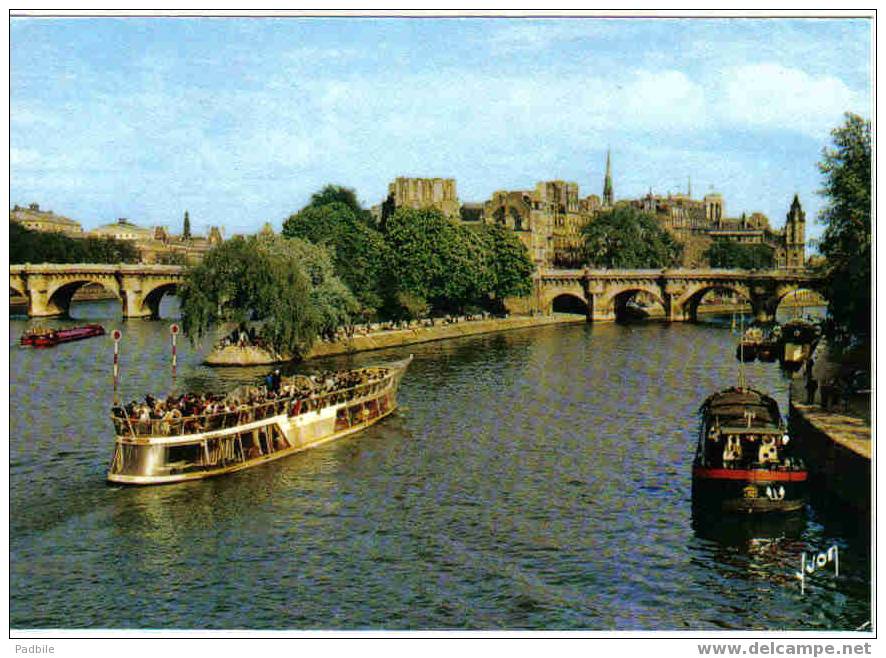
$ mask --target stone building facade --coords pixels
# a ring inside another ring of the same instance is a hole
[[[19,223],[31,230],[49,232],[62,233],[70,237],[83,237],[84,231],[81,225],[76,221],[65,216],[59,215],[47,210],[41,210],[38,203],[32,203],[26,208],[15,205],[10,211],[10,220]]]
[[[89,236],[113,238],[117,240],[133,242],[139,253],[140,262],[150,264],[174,261],[181,263],[192,264],[200,261],[208,250],[224,241],[222,230],[217,227],[211,227],[207,237],[191,235],[188,239],[171,233],[166,227],[160,226],[149,228],[139,226],[122,217],[115,222],[101,226],[89,232]]]
[[[179,263],[195,263],[200,261],[208,250],[224,241],[222,229],[211,226],[208,236],[193,236],[186,238],[170,233],[166,227],[158,226],[151,228],[142,227],[124,218],[88,231],[84,230],[79,222],[49,211],[40,210],[39,205],[33,202],[27,209],[15,205],[10,211],[10,220],[20,223],[31,230],[63,233],[69,237],[78,238],[94,237],[99,238],[109,238],[133,243],[139,254],[139,261],[147,264],[173,261]]]
[[[389,184],[389,192],[388,201],[392,204],[394,209],[405,206],[416,209],[429,208],[436,208],[448,217],[455,219],[460,217],[460,204],[457,196],[455,179],[447,178],[415,178],[399,177]]]
[[[533,262],[540,268],[562,267],[571,268],[584,266],[581,228],[600,213],[626,204],[651,215],[684,245],[684,267],[708,266],[703,253],[714,240],[727,240],[748,244],[763,243],[773,248],[776,266],[780,268],[797,269],[805,265],[805,214],[796,195],[789,211],[786,227],[780,230],[773,229],[765,215],[758,213],[732,218],[726,216],[725,200],[720,193],[711,192],[698,199],[692,197],[690,180],[685,193],[656,195],[651,192],[640,198],[615,201],[611,155],[607,150],[606,167],[601,196],[593,194],[581,198],[578,183],[560,180],[542,181],[529,190],[497,190],[483,203],[459,203],[454,179],[435,178],[398,178],[389,185],[389,195],[386,201],[372,210],[378,221],[398,207],[437,208],[449,217],[468,225],[499,224],[512,230],[526,247]]]

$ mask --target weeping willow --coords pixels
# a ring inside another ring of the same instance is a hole
[[[241,237],[237,236],[212,249],[200,264],[189,270],[179,292],[182,314],[182,326],[187,336],[195,342],[219,325],[225,323],[256,323],[261,325],[260,334],[275,351],[303,357],[321,331],[329,331],[350,322],[357,308],[357,301],[334,273],[329,254],[322,248],[297,239],[289,239],[278,236]]]

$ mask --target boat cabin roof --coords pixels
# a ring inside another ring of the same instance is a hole
[[[722,425],[718,427],[722,434],[740,434],[781,435],[785,432],[782,428],[764,427],[753,426],[749,428],[745,425],[738,425],[734,426]]]
[[[748,432],[747,412],[752,412],[751,427],[779,425],[781,419],[777,403],[773,398],[753,389],[736,387],[715,393],[707,398],[699,410],[704,414],[715,418],[718,424],[742,427]]]

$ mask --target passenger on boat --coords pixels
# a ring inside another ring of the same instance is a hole
[[[774,437],[770,436],[766,436],[762,438],[761,444],[758,450],[758,462],[761,464],[777,463],[779,461],[778,457],[778,453]]]
[[[723,460],[724,466],[731,466],[742,458],[742,449],[740,439],[737,435],[727,435],[726,439],[726,443],[723,454]]]
[[[281,412],[276,406],[262,407],[268,403],[278,400],[297,398],[299,411],[317,408],[316,400],[321,396],[329,401],[329,394],[341,393],[332,397],[337,402],[347,401],[353,394],[352,389],[358,386],[382,380],[387,372],[382,369],[373,371],[343,372],[326,372],[307,378],[299,378],[283,384],[279,369],[267,375],[265,387],[247,387],[227,396],[187,393],[177,397],[169,396],[163,401],[146,394],[144,403],[133,401],[122,407],[114,407],[114,415],[140,424],[140,432],[161,431],[165,433],[174,433],[182,429],[178,422],[184,420],[184,431],[200,431],[218,426],[223,420],[218,418],[211,419],[214,415],[248,412],[252,420]]]

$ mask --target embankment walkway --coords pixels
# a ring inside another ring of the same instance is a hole
[[[572,323],[587,323],[586,317],[578,314],[557,313],[550,315],[520,316],[483,320],[462,321],[450,324],[440,322],[436,325],[380,331],[358,335],[339,341],[318,343],[308,352],[306,359],[334,356],[470,336],[550,325]],[[240,347],[231,346],[211,352],[204,363],[215,366],[247,366],[266,365],[288,361],[285,356],[274,356],[263,350],[253,347]]]

